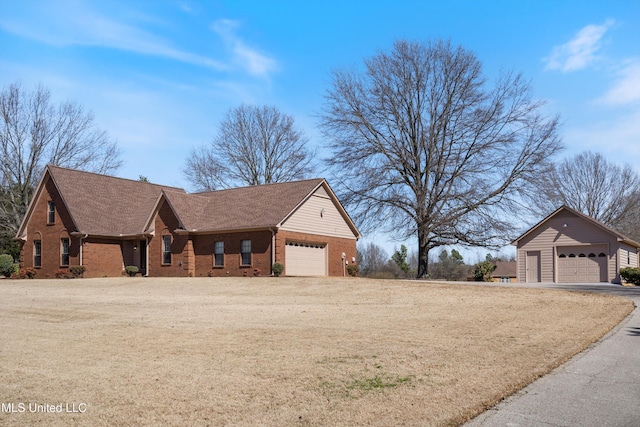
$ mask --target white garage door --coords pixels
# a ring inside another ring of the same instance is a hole
[[[285,249],[285,274],[291,276],[327,276],[326,245],[322,244],[316,244],[288,242]]]
[[[595,245],[593,246],[563,247],[558,247],[558,281],[561,283],[594,283],[607,281],[607,262],[608,258],[606,245],[602,246]]]

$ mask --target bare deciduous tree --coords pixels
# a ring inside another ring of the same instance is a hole
[[[32,91],[24,90],[20,82],[16,82],[3,89],[0,95],[0,145],[2,160],[0,167],[1,188],[0,207],[0,229],[15,233],[26,211],[35,188],[47,163],[49,164],[101,173],[111,173],[122,165],[118,144],[110,140],[106,132],[96,127],[92,113],[84,111],[82,107],[69,101],[54,105],[49,90],[40,85]]]
[[[358,257],[358,264],[360,267],[360,271],[361,275],[368,277],[385,270],[386,267],[390,259],[388,255],[384,249],[372,242],[365,245],[363,244],[359,245],[357,253]]]
[[[364,72],[334,71],[332,86],[328,92],[322,122],[323,133],[332,141],[333,155],[329,161],[341,183],[341,198],[352,210],[354,217],[365,230],[380,225],[405,237],[418,235],[418,279],[428,276],[428,252],[435,247],[460,244],[493,247],[504,244],[515,230],[508,211],[518,197],[524,181],[536,175],[561,146],[557,133],[558,119],[543,116],[540,111],[543,104],[532,99],[528,83],[518,74],[503,73],[491,88],[482,74],[481,63],[472,52],[443,41],[428,43],[397,41],[390,53],[381,52],[366,61]]]
[[[608,161],[602,154],[587,151],[576,155],[551,166],[547,173],[541,175],[533,182],[534,186],[531,197],[541,214],[548,214],[562,205],[568,206],[620,231],[637,240],[640,236],[637,226],[640,221],[640,178],[630,165],[621,166]]]
[[[306,146],[308,139],[302,132],[296,128],[292,117],[282,113],[277,108],[266,106],[262,107],[244,105],[229,110],[219,127],[219,134],[209,146],[193,149],[183,170],[185,176],[196,190],[206,191],[238,185],[254,185],[290,181],[303,178],[310,172],[312,157]]]

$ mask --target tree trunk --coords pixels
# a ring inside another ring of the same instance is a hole
[[[418,230],[418,262],[417,279],[428,279],[428,265],[429,243],[428,236],[426,232]]]

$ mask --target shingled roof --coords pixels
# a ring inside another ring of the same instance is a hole
[[[134,236],[145,234],[151,226],[150,221],[164,199],[168,202],[178,219],[182,228],[190,232],[203,232],[277,227],[322,184],[332,193],[325,180],[320,178],[191,194],[187,194],[184,189],[63,168],[49,165],[46,169],[40,187],[49,175],[60,194],[79,233],[107,237]],[[360,234],[344,210],[346,220],[356,235]],[[23,235],[30,211],[29,211],[17,236]]]
[[[165,196],[185,229],[192,231],[205,231],[276,227],[303,201],[325,181],[318,178],[305,180],[245,187],[201,193],[189,194],[180,193],[175,191],[164,191]]]
[[[516,277],[517,263],[514,261],[496,261],[495,264],[496,267],[492,274],[493,277]]]
[[[150,183],[125,179],[48,165],[45,171],[45,176],[49,174],[63,200],[79,233],[101,236],[118,236],[135,235],[143,233],[147,219],[157,200],[164,189],[184,193],[182,189],[158,185]]]

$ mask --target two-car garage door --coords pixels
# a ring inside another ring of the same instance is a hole
[[[558,282],[563,283],[594,283],[607,281],[607,266],[608,256],[606,255],[608,251],[606,245],[593,245],[589,246],[557,247],[558,265]]]
[[[300,243],[294,242],[287,242],[285,249],[285,274],[289,276],[327,276],[327,263],[326,244],[320,244]]]

